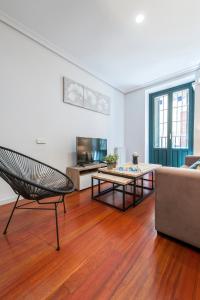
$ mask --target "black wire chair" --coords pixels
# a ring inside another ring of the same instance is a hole
[[[48,165],[30,157],[10,149],[0,146],[0,177],[6,181],[18,196],[9,218],[3,234],[6,234],[15,209],[30,209],[53,210],[55,211],[56,230],[57,246],[56,250],[60,249],[58,224],[57,207],[60,203],[63,203],[64,213],[66,213],[64,198],[66,194],[68,194],[74,191],[74,185],[70,178],[56,169],[49,166]],[[19,206],[18,203],[20,196],[27,200],[33,200]],[[41,205],[45,205],[42,207],[23,207],[34,202],[36,202]],[[47,198],[54,197],[59,195],[59,199],[52,199],[49,201],[43,201]],[[46,205],[51,205],[51,208],[44,206]]]

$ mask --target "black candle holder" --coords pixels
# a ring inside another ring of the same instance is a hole
[[[139,155],[133,154],[132,157],[132,161],[134,165],[138,165],[138,161]]]

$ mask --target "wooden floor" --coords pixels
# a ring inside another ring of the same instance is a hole
[[[60,252],[55,251],[55,219],[52,211],[17,210],[15,214],[6,237],[0,234],[0,299],[27,299],[35,300],[40,299],[76,299],[80,300],[97,299],[136,299],[140,300],[145,299],[172,299],[181,300],[200,299],[200,253],[196,250],[164,237],[158,236],[154,228],[154,198],[153,194],[136,207],[123,212],[91,200],[89,189],[79,193],[75,193],[66,199],[68,213],[63,215],[62,205],[59,209],[59,219],[61,243],[61,248]],[[0,230],[2,231],[13,203],[0,207]]]

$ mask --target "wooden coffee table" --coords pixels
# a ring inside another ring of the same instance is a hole
[[[98,176],[93,175],[92,180],[92,199],[102,202],[108,205],[124,211],[131,207],[135,206],[138,204],[151,193],[153,192],[154,188],[154,172],[156,169],[161,167],[161,165],[153,164],[145,164],[141,163],[135,166],[129,163],[119,167],[112,169],[106,167],[98,169]],[[123,199],[121,206],[117,206],[113,203],[108,202],[101,200],[101,196],[107,193],[111,192],[117,191],[122,193]],[[101,182],[107,182],[112,183],[112,187],[101,190]],[[94,195],[94,179],[98,180],[98,193]],[[132,196],[132,201],[127,206],[125,197],[127,194]],[[126,184],[123,184],[121,178],[129,179]],[[148,186],[143,183],[145,182],[151,183]],[[143,193],[146,189],[149,193]],[[103,174],[112,176],[111,177],[107,176],[103,176]],[[112,180],[108,179],[112,177]],[[134,169],[137,168],[137,170]]]

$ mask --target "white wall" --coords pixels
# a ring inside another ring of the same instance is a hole
[[[200,83],[199,81],[196,85],[195,90],[195,109],[194,132],[195,139],[194,140],[194,146],[195,152],[196,154],[200,154]]]
[[[133,93],[128,94],[125,99],[125,134],[126,156],[126,160],[129,161],[131,160],[131,156],[134,152],[138,152],[140,156],[140,160],[144,162],[145,156],[145,128],[146,124],[145,117],[145,92],[143,89],[137,91]]]
[[[161,83],[161,84],[138,90],[134,92],[130,93],[125,96],[125,134],[126,156],[126,160],[130,161],[132,153],[136,151],[140,154],[140,160],[148,162],[148,157],[149,151],[148,147],[149,125],[149,113],[148,108],[149,98],[149,94],[154,92],[188,82],[195,80],[195,72],[187,75],[171,80]],[[195,117],[194,140],[194,154],[200,154],[200,84],[196,85],[195,100]]]
[[[100,137],[108,139],[109,152],[116,146],[124,147],[124,95],[85,72],[75,66],[4,24],[0,23],[0,124],[0,144],[20,151],[50,164],[65,172],[67,166],[75,163],[75,140],[76,136]],[[111,100],[111,115],[108,116],[66,104],[62,102],[63,97],[62,78],[64,75],[79,82],[93,89],[110,96]],[[4,182],[0,181],[0,201],[11,198],[13,194],[9,187]],[[35,140],[39,137],[43,138],[47,141],[47,145],[36,145]]]

